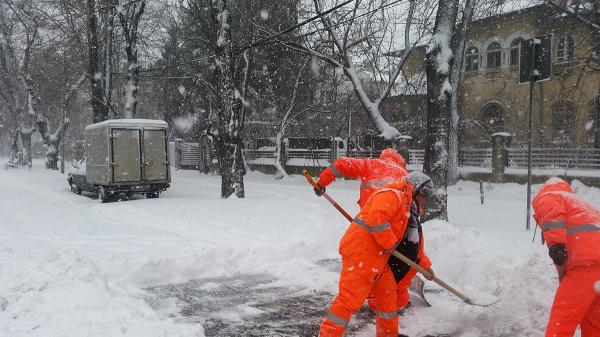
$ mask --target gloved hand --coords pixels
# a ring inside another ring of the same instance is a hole
[[[428,277],[424,275],[423,275],[427,280],[432,281],[435,276],[435,275],[434,271],[430,268],[431,269],[428,269],[429,274],[430,272],[430,277]]]
[[[317,182],[317,187],[314,188],[315,193],[317,196],[321,196],[326,192],[326,188]]]

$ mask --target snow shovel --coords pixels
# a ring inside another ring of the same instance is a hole
[[[497,299],[489,303],[476,303],[468,297],[438,278],[437,276],[433,275],[427,270],[423,268],[416,263],[394,249],[393,249],[391,254],[419,272],[428,279],[430,279],[445,289],[459,298],[464,302],[470,305],[485,307],[498,303],[501,299]],[[352,217],[336,202],[325,192],[322,195],[350,222],[354,221]],[[307,170],[303,170],[303,174],[307,180],[315,189],[319,188],[317,184]]]

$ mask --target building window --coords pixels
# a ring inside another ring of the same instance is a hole
[[[501,58],[502,50],[500,43],[496,42],[492,42],[487,48],[487,67],[488,69],[499,68],[501,65]]]
[[[476,47],[472,46],[473,47],[468,48],[465,54],[465,71],[478,71],[479,67],[478,68],[479,58],[479,51]]]
[[[574,39],[570,36],[563,36],[558,39],[556,47],[556,62],[568,62],[574,60]]]
[[[552,111],[554,138],[554,143],[557,145],[572,145],[574,142],[574,129],[575,105],[569,101],[561,101],[556,103],[552,107]]]
[[[483,125],[490,133],[493,133],[505,131],[504,128],[504,113],[503,109],[501,105],[497,103],[488,103],[482,108],[482,112],[481,116]]]
[[[525,40],[522,38],[517,38],[511,42],[510,51],[510,65],[512,66],[519,65],[520,52],[520,48],[521,42]]]

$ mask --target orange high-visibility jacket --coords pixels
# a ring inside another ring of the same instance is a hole
[[[360,193],[360,197],[358,201],[359,206],[363,207],[372,193],[378,189],[386,185],[399,180],[407,174],[405,159],[393,149],[385,149],[381,154],[379,159],[363,158],[365,159],[349,158],[341,158],[337,160],[320,174],[318,182],[321,186],[326,186],[332,183],[336,178],[347,177],[355,178],[361,180]]]
[[[543,236],[549,247],[560,243],[565,244],[568,257],[565,267],[567,270],[577,267],[588,267],[592,265],[600,265],[600,211],[575,195],[567,182],[558,178],[553,178],[544,184],[532,202],[535,212],[534,216],[538,225],[542,230]]]
[[[383,249],[392,249],[402,237],[406,231],[412,195],[412,187],[407,183],[406,178],[386,186],[372,194],[369,199],[349,227],[339,243],[339,254],[356,262],[360,268],[365,268],[361,272],[373,276],[379,274],[384,268],[390,255],[383,252]]]

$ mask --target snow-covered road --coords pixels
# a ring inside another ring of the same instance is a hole
[[[202,288],[223,286],[238,278],[242,283],[251,275],[268,278],[268,288],[285,290],[286,296],[273,291],[285,301],[286,308],[302,307],[301,294],[335,293],[337,285],[337,244],[347,225],[342,217],[322,199],[316,198],[301,176],[280,181],[254,172],[246,176],[246,199],[220,200],[220,178],[191,171],[174,171],[172,188],[158,198],[101,204],[92,195],[80,196],[70,193],[64,175],[43,169],[41,164],[31,169],[0,171],[0,336],[203,336],[205,324],[206,336],[213,336],[215,318],[223,322],[258,321],[272,310],[233,300],[211,308],[210,298],[203,299]],[[532,232],[524,232],[525,187],[518,185],[486,185],[486,204],[480,205],[478,183],[462,182],[450,189],[449,203],[451,223],[431,222],[425,224],[426,246],[438,276],[471,296],[496,295],[503,301],[488,309],[463,305],[433,285],[427,285],[433,308],[418,305],[401,319],[402,331],[412,336],[450,334],[454,336],[541,336],[557,281],[551,263],[539,241],[531,243]],[[329,188],[330,194],[352,214],[356,211],[357,186],[354,181],[342,181]],[[197,287],[194,301],[211,310],[199,311],[194,320],[181,313],[185,305],[175,294],[175,284],[183,284],[177,289]],[[600,191],[579,185],[580,194],[600,206]],[[374,334],[372,325],[368,324],[352,335],[369,336]],[[241,287],[230,285],[232,299]]]

